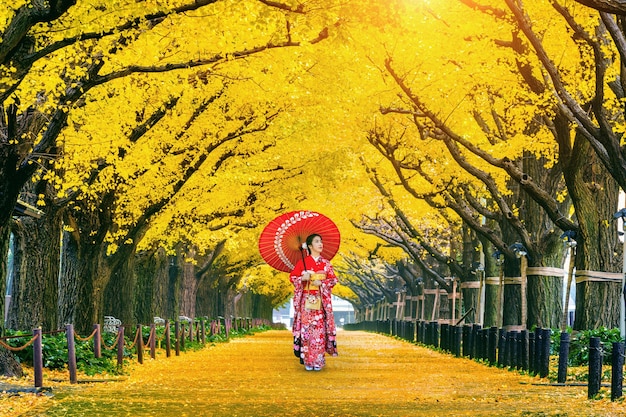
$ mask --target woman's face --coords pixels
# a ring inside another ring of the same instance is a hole
[[[314,237],[311,243],[311,251],[319,254],[320,253],[321,253],[323,249],[323,245],[321,237],[317,236],[315,237]]]

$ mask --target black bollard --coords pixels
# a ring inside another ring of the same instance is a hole
[[[480,324],[473,324],[472,327],[472,342],[470,358],[476,358],[479,354],[479,343],[480,345],[479,336],[479,332],[482,327]]]
[[[439,346],[439,323],[435,321],[431,322],[432,328],[431,332],[432,332],[431,336],[432,340],[432,345],[436,348],[440,347]]]
[[[612,369],[611,392],[611,400],[615,401],[621,397],[622,397],[623,375],[624,357],[624,342],[613,342],[612,347]]]
[[[521,343],[521,333],[518,331],[513,331],[513,343],[514,347],[513,352],[513,361],[512,365],[517,369],[521,369],[522,357],[521,352],[522,354]]]
[[[498,328],[494,326],[489,329],[488,342],[488,359],[491,365],[495,365],[497,361],[497,354],[498,332]]]
[[[454,352],[456,356],[457,357],[461,357],[462,350],[461,352],[461,350],[463,333],[463,327],[461,326],[454,326],[455,335],[454,340],[454,346],[455,344]]]
[[[463,352],[462,351],[463,356],[467,357],[470,356],[471,338],[471,326],[469,325],[464,325],[462,330],[463,334],[462,348]]]
[[[550,355],[551,341],[551,329],[542,329],[542,341],[541,346],[542,350],[541,355],[541,367],[539,375],[542,379],[543,378],[547,377],[549,373]]]
[[[535,348],[534,352],[535,358],[535,366],[534,373],[538,376],[541,372],[542,364],[542,360],[543,332],[543,328],[535,328]]]
[[[591,399],[595,397],[599,391],[601,384],[602,362],[602,353],[601,349],[600,338],[596,337],[590,337],[589,354],[589,361],[588,384],[588,398]]]
[[[515,336],[512,330],[509,330],[506,334],[506,344],[504,360],[504,365],[508,368],[513,367],[513,362],[515,359],[515,349],[514,351],[515,343]]]
[[[506,332],[504,328],[500,328],[498,331],[498,366],[503,367],[505,366],[506,358]]]
[[[488,328],[483,328],[482,331],[482,350],[481,359],[482,359],[486,361],[488,360],[489,350],[489,335],[490,329]]]
[[[419,319],[416,323],[416,342],[418,343],[422,343],[422,336],[423,332],[422,327],[422,321],[420,320]]]
[[[567,332],[562,332],[560,336],[559,360],[558,365],[558,370],[557,383],[565,383],[567,379],[568,364],[568,360],[570,343],[570,334]]]
[[[441,341],[440,345],[441,349],[445,351],[449,351],[450,350],[449,345],[449,327],[450,327],[448,323],[442,323],[440,328],[441,332]]]
[[[521,369],[528,371],[529,367],[529,335],[528,330],[525,329],[520,332],[520,343]]]
[[[528,356],[529,354],[528,369],[530,374],[535,374],[535,333],[533,332],[529,332],[528,337]]]

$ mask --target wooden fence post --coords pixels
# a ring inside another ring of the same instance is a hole
[[[165,333],[164,337],[166,342],[166,356],[168,359],[171,355],[171,338],[170,325],[171,325],[169,320],[165,320]]]
[[[155,359],[156,355],[156,325],[157,324],[153,323],[150,325],[150,329],[152,337],[150,340],[150,351],[151,359]]]
[[[136,349],[138,361],[141,364],[143,364],[143,360],[144,348],[142,330],[142,326],[141,324],[137,324],[136,337]]]
[[[185,349],[185,323],[183,322],[180,323],[181,327],[180,332],[180,338],[179,336],[180,342],[180,349],[184,351]]]
[[[94,357],[96,358],[100,358],[101,356],[101,342],[102,344],[101,329],[100,324],[94,324],[94,329],[95,331],[93,344],[94,346]]]
[[[124,349],[124,327],[120,325],[118,329],[118,333],[117,354],[117,364],[119,368],[123,365]]]
[[[66,330],[65,330],[67,342],[68,356],[68,367],[70,379],[70,383],[75,384],[77,383],[77,371],[76,356],[74,334],[74,329],[72,324],[66,324]]]
[[[36,338],[33,344],[33,355],[34,377],[34,384],[36,388],[41,388],[43,385],[43,356],[42,345],[43,347],[42,338],[42,332],[41,328],[33,329],[33,337],[37,337]]]
[[[201,318],[200,320],[201,332],[201,341],[203,345],[206,344],[206,323],[204,318]]]
[[[180,328],[180,323],[177,319],[175,322],[175,355],[178,356],[180,355],[180,342],[179,338],[180,334],[179,332]]]

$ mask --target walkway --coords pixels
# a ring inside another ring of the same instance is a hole
[[[321,372],[306,372],[292,353],[290,332],[284,331],[269,331],[168,359],[162,358],[135,366],[127,381],[75,386],[59,391],[52,400],[47,402],[48,409],[25,414],[29,416],[255,416],[594,416],[626,416],[626,405],[603,400],[586,401],[586,387],[559,387],[540,385],[543,381],[503,370],[484,366],[473,361],[439,354],[418,346],[380,335],[362,332],[340,332],[338,338],[340,356],[328,359],[328,366]]]

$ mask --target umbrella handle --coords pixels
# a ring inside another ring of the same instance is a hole
[[[305,271],[307,270],[305,260],[304,250],[304,245],[302,245],[300,250],[302,258],[303,264],[303,270]]]

